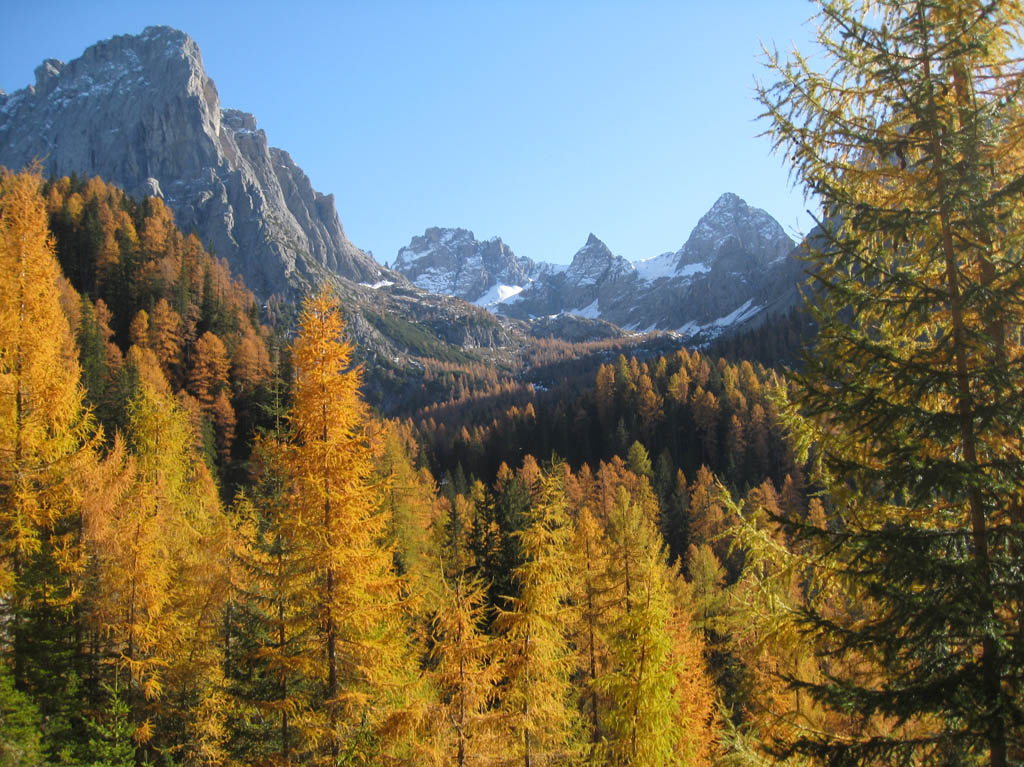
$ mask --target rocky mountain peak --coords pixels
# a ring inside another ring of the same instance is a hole
[[[501,287],[521,289],[531,278],[535,266],[530,260],[517,258],[511,249],[498,237],[479,242],[472,231],[460,228],[430,227],[422,235],[413,237],[409,245],[399,250],[393,268],[419,287],[437,293],[456,296],[471,302],[478,302],[494,293],[496,297]],[[505,298],[512,294],[505,291]]]
[[[565,274],[567,282],[577,285],[593,284],[598,282],[607,280],[621,274],[627,274],[633,271],[632,265],[625,259],[620,256],[615,256],[605,243],[590,232],[585,245],[576,252]]]
[[[720,196],[711,208],[698,222],[684,245],[676,254],[676,270],[683,271],[690,265],[701,264],[709,268],[717,268],[729,271],[744,271],[763,266],[786,257],[795,245],[777,222],[765,211],[750,206],[735,193],[725,193]]]
[[[187,34],[167,26],[152,26],[137,35],[117,36],[89,47],[82,56],[67,63],[48,58],[35,71],[35,84],[0,99],[0,164],[16,169],[42,157],[46,174],[100,176],[134,194],[162,195],[182,231],[196,230],[203,242],[224,258],[257,294],[289,293],[334,273],[362,282],[377,282],[382,268],[346,239],[331,197],[314,191],[307,177],[286,152],[270,147],[254,116],[236,110],[222,110],[215,85],[205,72],[199,47]]]
[[[614,260],[615,256],[605,243],[592,233],[590,233],[586,242],[574,255],[570,264],[569,271],[581,268],[600,264],[606,266]]]

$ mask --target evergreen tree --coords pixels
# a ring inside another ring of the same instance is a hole
[[[135,728],[131,720],[129,706],[114,688],[106,686],[104,691],[109,697],[101,715],[88,719],[87,726],[89,736],[87,752],[89,767],[135,767],[135,744],[132,738]]]
[[[1024,644],[1021,633],[1024,466],[1024,357],[1022,353],[1024,212],[1021,202],[1021,4],[1013,0],[986,2],[862,2],[824,0],[820,9],[818,41],[828,61],[827,72],[816,72],[803,56],[769,62],[777,82],[759,89],[776,140],[808,192],[823,201],[826,220],[808,247],[819,341],[798,384],[797,403],[816,429],[819,482],[830,491],[834,515],[825,528],[789,520],[820,543],[825,565],[847,581],[853,608],[837,615],[811,608],[804,618],[824,652],[847,661],[847,672],[805,687],[824,705],[859,717],[866,726],[840,737],[807,733],[789,747],[835,764],[1007,764],[1022,759]]]
[[[638,767],[659,767],[670,763],[676,744],[681,738],[679,702],[675,697],[674,688],[679,670],[673,655],[674,639],[671,633],[672,603],[667,581],[670,572],[664,562],[662,542],[652,520],[646,518],[641,508],[632,502],[626,489],[620,486],[609,526],[612,569],[610,574],[616,595],[615,614],[608,627],[609,669],[594,685],[607,696],[608,709],[604,718],[606,736],[603,748],[608,765],[634,765]]]
[[[43,762],[39,711],[29,696],[15,689],[12,677],[6,665],[0,665],[0,767],[35,767]]]
[[[235,511],[240,520],[241,535],[235,556],[238,575],[228,618],[232,640],[226,660],[229,693],[234,700],[229,749],[236,758],[274,765],[291,765],[305,758],[311,745],[305,739],[302,724],[311,719],[319,700],[315,684],[318,677],[317,622],[305,605],[306,597],[316,588],[315,574],[303,555],[302,540],[293,537],[286,506],[286,471],[283,465],[283,444],[269,437],[259,439],[253,450],[253,476],[247,491],[235,501]]]

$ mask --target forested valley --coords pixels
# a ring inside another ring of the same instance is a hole
[[[98,178],[44,178],[37,168],[0,174],[0,665],[0,765],[723,765],[1007,765],[1024,760],[1024,638],[1020,632],[1024,535],[1023,249],[1019,33],[1024,11],[1017,3],[874,3],[862,15],[840,2],[823,5],[818,39],[836,68],[823,78],[803,59],[770,58],[771,83],[758,92],[778,148],[827,213],[807,250],[809,311],[709,350],[537,342],[518,363],[535,381],[467,359],[414,359],[420,394],[385,418],[363,398],[368,369],[345,335],[346,305],[328,285],[296,306],[274,299],[262,305],[195,236],[181,233],[160,198],[134,199]],[[792,372],[796,347],[811,335],[801,368]]]

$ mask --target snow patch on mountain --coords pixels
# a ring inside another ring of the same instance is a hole
[[[748,299],[743,304],[727,315],[719,318],[714,321],[710,326],[721,328],[725,328],[740,323],[756,314],[762,308],[753,304],[752,300]]]
[[[496,284],[489,289],[486,293],[472,302],[478,306],[492,310],[500,304],[515,302],[519,298],[519,294],[524,290],[523,286],[512,286],[500,284]]]
[[[667,252],[658,256],[633,262],[634,267],[639,278],[648,282],[652,282],[658,279],[669,278],[676,275],[675,266],[675,252]]]
[[[482,241],[477,240],[473,232],[465,229],[433,227],[426,230],[422,236],[413,237],[409,245],[399,250],[393,268],[405,276],[417,286],[429,291],[454,296],[482,305],[494,306],[510,300],[512,293],[500,298],[501,287],[522,289],[535,274],[536,268],[532,261],[516,257],[510,248],[497,237]]]
[[[578,309],[569,309],[566,313],[581,317],[588,319],[596,319],[600,318],[599,300],[596,299],[588,305]]]

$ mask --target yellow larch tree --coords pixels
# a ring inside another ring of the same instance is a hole
[[[608,628],[610,662],[608,671],[595,684],[608,700],[608,709],[604,718],[606,734],[602,749],[609,765],[667,765],[682,733],[678,725],[680,705],[672,692],[678,671],[673,652],[673,641],[670,633],[672,602],[667,585],[667,569],[661,541],[652,522],[632,500],[625,487],[619,487],[609,527],[611,556],[609,577],[615,589],[616,603]]]
[[[209,410],[212,406],[217,394],[228,385],[228,377],[230,366],[229,357],[223,341],[214,333],[207,330],[196,342],[188,378],[188,389],[200,402],[205,410]]]
[[[66,482],[92,433],[92,424],[84,408],[77,355],[66,317],[60,307],[58,285],[59,270],[49,233],[38,173],[4,174],[0,177],[0,270],[6,277],[0,281],[0,503],[0,593],[10,594],[25,560],[40,551],[41,537],[69,512]]]
[[[79,494],[95,467],[96,431],[90,414],[83,406],[84,392],[71,332],[60,302],[59,270],[48,229],[39,172],[0,173],[0,307],[0,606],[0,634],[4,646],[10,648],[15,684],[31,695],[39,695],[45,721],[44,744],[53,756],[62,747],[77,700],[72,678],[80,673],[77,614],[84,564]]]
[[[175,312],[166,298],[160,298],[155,305],[150,326],[151,345],[157,355],[164,373],[172,385],[179,383],[179,375],[181,363],[182,341],[182,320],[179,314]]]
[[[569,681],[572,665],[567,629],[573,622],[569,613],[569,562],[568,549],[570,529],[563,471],[557,466],[539,478],[537,499],[524,511],[525,525],[514,533],[518,541],[522,562],[513,570],[512,579],[519,592],[513,597],[506,597],[510,607],[500,612],[495,623],[505,641],[505,681],[502,693],[502,708],[510,738],[509,759],[526,767],[571,763],[577,757],[576,712],[571,704],[572,690]]]
[[[573,627],[573,644],[576,654],[577,674],[580,678],[580,710],[587,722],[589,746],[586,760],[588,764],[596,764],[598,746],[603,738],[601,719],[604,703],[595,683],[606,672],[608,660],[606,629],[611,598],[611,588],[608,578],[609,559],[608,544],[603,526],[593,515],[587,506],[583,506],[577,515],[573,529],[571,554],[574,576],[572,580],[573,598],[578,606],[577,617]]]
[[[440,712],[436,723],[441,747],[431,754],[434,764],[462,767],[495,763],[499,759],[498,736],[499,715],[492,706],[500,673],[499,642],[484,632],[486,585],[481,579],[457,574],[450,580],[442,576],[442,594],[431,630],[433,671],[432,675],[440,696]]]
[[[219,756],[219,724],[210,704],[218,699],[221,673],[218,645],[222,609],[229,583],[225,565],[231,538],[212,478],[194,447],[194,438],[187,414],[178,407],[165,382],[157,388],[145,379],[160,375],[154,360],[128,407],[128,444],[132,453],[125,457],[123,470],[132,480],[117,504],[108,504],[91,523],[90,548],[97,565],[98,586],[91,610],[105,640],[112,673],[130,705],[138,742],[149,749],[184,748],[192,755]]]
[[[293,436],[286,460],[291,483],[289,503],[290,524],[317,576],[314,592],[307,595],[307,603],[318,617],[321,637],[323,721],[308,721],[306,736],[320,747],[314,762],[381,763],[395,719],[396,701],[404,691],[406,660],[399,578],[393,568],[391,551],[383,545],[389,519],[380,510],[379,489],[372,484],[373,454],[365,432],[367,409],[359,396],[360,370],[351,364],[352,346],[342,339],[343,326],[337,301],[326,290],[305,302],[300,319],[300,332],[293,347],[294,403],[289,415]]]

